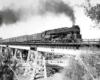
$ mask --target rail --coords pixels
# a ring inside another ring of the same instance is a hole
[[[89,45],[87,46],[91,45],[95,45],[100,46],[100,39],[82,39],[82,41],[80,42],[72,42],[68,43],[54,42],[49,42],[51,41],[47,42],[17,42],[11,43],[13,42],[5,43],[0,43],[2,45],[10,45],[21,46],[19,45],[24,46],[53,46],[54,47],[55,46],[60,47],[64,46],[62,47],[67,46],[84,46]]]

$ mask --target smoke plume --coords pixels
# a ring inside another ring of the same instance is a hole
[[[48,14],[46,13],[51,13],[55,14],[55,17],[57,15],[64,14],[69,17],[70,17],[70,18],[74,25],[75,21],[75,18],[73,9],[67,4],[65,3],[61,0],[39,0],[38,4],[34,9],[34,5],[33,7],[34,3],[33,5],[32,3],[30,7],[29,5],[25,7],[21,7],[17,9],[13,8],[13,5],[11,8],[11,6],[6,8],[2,8],[0,11],[0,22],[1,26],[3,24],[9,25],[7,24],[14,24],[15,23],[23,20],[24,17],[25,19],[24,20],[28,18],[29,18],[29,15],[33,16],[32,17],[37,15],[38,17],[38,15],[41,16]],[[27,18],[25,18],[26,16]]]
[[[47,0],[43,2],[41,2],[42,4],[42,6],[40,6],[40,13],[43,14],[48,13],[46,12],[51,13],[53,13],[57,15],[61,14],[65,14],[66,16],[70,17],[70,18],[74,25],[75,21],[75,19],[74,12],[72,8],[73,7],[71,7],[67,4],[65,3],[61,0]]]
[[[10,24],[15,23],[20,20],[20,15],[19,11],[13,11],[15,10],[8,8],[6,8],[0,11],[0,24]]]

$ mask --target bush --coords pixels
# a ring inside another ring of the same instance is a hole
[[[82,51],[82,53],[83,54],[79,55],[79,59],[78,57],[77,60],[73,58],[73,59],[70,60],[69,64],[70,65],[66,67],[63,71],[63,80],[100,80],[100,50],[96,48],[92,47],[94,48],[84,49],[86,51]]]
[[[93,77],[94,79],[99,80],[100,78],[99,79],[100,75],[100,52],[98,51],[94,51],[96,52],[90,53],[81,54],[81,56],[80,56],[85,64],[87,66],[88,70]]]
[[[83,78],[82,78],[84,75],[84,67],[80,64],[78,60],[73,59],[71,60],[70,61],[69,67],[68,65],[63,71],[63,80],[83,80]]]

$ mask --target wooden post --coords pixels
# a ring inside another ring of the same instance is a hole
[[[35,57],[34,64],[34,68],[32,73],[31,78],[30,80],[34,80],[35,74],[37,63],[38,52],[36,51],[34,51]]]
[[[2,46],[0,46],[0,55],[2,52]]]
[[[45,61],[45,57],[43,55],[43,59],[44,71],[44,78],[47,78],[47,74]]]
[[[31,50],[28,50],[28,54],[27,61],[26,62],[30,61],[29,60]]]
[[[21,62],[23,61],[22,57],[22,53],[20,49],[19,53],[20,51]]]
[[[29,62],[30,52],[32,51],[28,50],[28,54],[26,62],[27,64]],[[23,75],[24,76],[25,76],[28,70],[28,66],[27,68],[26,66],[25,71]]]
[[[16,54],[17,50],[16,48],[14,54],[13,59],[16,59]]]

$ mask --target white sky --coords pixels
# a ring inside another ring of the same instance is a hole
[[[44,31],[50,29],[52,29],[62,27],[71,27],[72,25],[72,24],[69,18],[64,15],[57,16],[49,14],[48,15],[44,17],[45,16],[37,16],[29,17],[31,18],[26,21],[17,22],[16,24],[8,25],[3,24],[1,28],[0,26],[0,37],[6,38],[18,36],[22,35],[31,34],[32,34]],[[74,7],[76,20],[76,24],[80,26],[81,30],[82,37],[85,39],[87,38],[88,39],[100,38],[100,29],[90,27],[94,24],[93,23],[89,18],[84,15],[84,12],[82,8]],[[26,7],[30,5],[35,6],[38,4],[38,0],[0,0],[0,9],[2,9],[2,8],[10,5],[14,5],[13,4],[17,6],[18,8],[22,7]],[[83,4],[81,3],[85,2],[85,0],[64,0],[65,2],[70,4],[72,5],[79,4]],[[93,0],[91,1],[94,5],[96,3],[100,3],[100,0]]]

